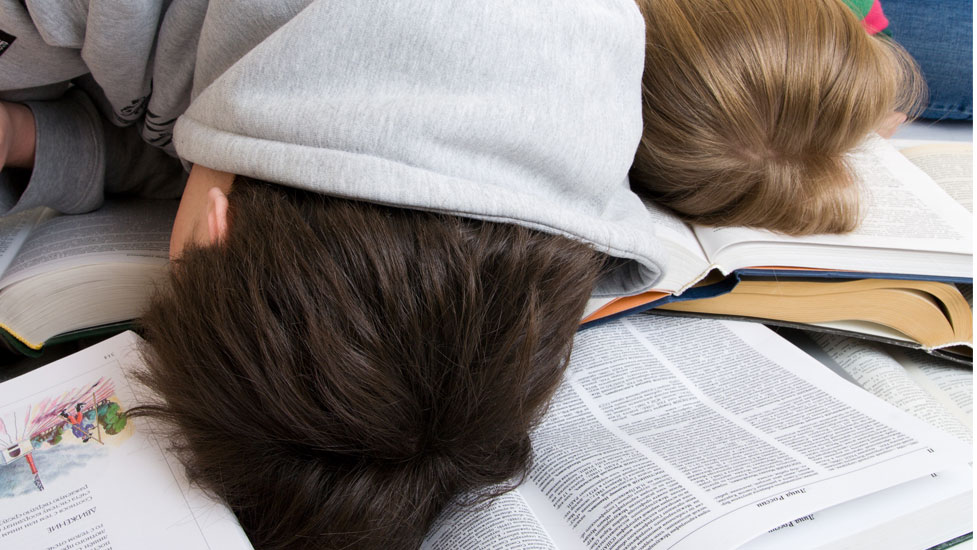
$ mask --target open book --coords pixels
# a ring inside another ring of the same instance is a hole
[[[0,547],[14,549],[121,549],[242,550],[252,548],[232,513],[189,485],[178,462],[162,450],[168,442],[157,439],[155,426],[145,418],[128,418],[125,412],[138,401],[143,390],[133,384],[128,373],[140,364],[138,336],[129,331],[0,385]]]
[[[968,210],[972,176],[972,146],[968,144],[929,145],[898,152],[891,143],[876,137],[866,141],[851,157],[851,165],[863,187],[864,218],[859,228],[850,234],[789,237],[761,230],[688,226],[654,204],[648,208],[656,217],[657,229],[670,254],[667,270],[654,292],[615,300],[591,300],[584,323],[624,313],[662,306],[674,310],[827,325],[832,328],[902,341],[930,350],[955,346],[970,348],[954,350],[972,356],[971,306],[951,282],[972,283],[972,214]],[[905,330],[929,318],[926,329]],[[852,279],[874,279],[853,284],[842,282]],[[900,307],[886,307],[887,303],[899,301]]]
[[[824,333],[787,330],[780,333],[836,373],[883,400],[969,445],[973,444],[973,368],[937,359],[919,351],[882,346],[872,342]],[[957,525],[973,512],[963,499],[970,500],[970,494],[943,499],[941,486],[962,486],[970,483],[970,466],[956,471],[947,471],[885,491],[790,522],[769,535],[754,540],[741,550],[774,550],[793,547],[816,531],[837,529],[837,524],[851,521],[858,516],[852,505],[890,511],[885,522],[844,540],[850,548],[876,547],[893,548],[907,540],[918,540],[919,525],[925,525],[932,537],[919,544],[920,548],[929,547],[937,541],[955,541],[961,539]],[[926,509],[908,514],[898,511],[908,501],[925,504]]]
[[[949,501],[957,510],[935,529],[922,524],[910,535],[885,549],[924,549],[972,532],[972,453],[969,446],[876,398],[843,379],[765,327],[757,324],[637,315],[578,332],[566,380],[534,436],[534,465],[525,484],[483,507],[450,509],[439,519],[423,548],[465,550],[511,547],[544,549],[634,548],[651,549],[734,549],[760,538],[789,536],[790,529],[767,532],[823,511],[824,518],[810,523],[828,527],[813,530],[798,543],[772,547],[797,549],[839,546],[896,517],[927,513]],[[892,493],[910,493],[910,498],[892,499]]]
[[[0,333],[15,350],[28,354],[36,353],[44,344],[77,337],[94,328],[131,320],[139,315],[151,297],[155,283],[165,276],[170,231],[179,201],[127,200],[112,200],[96,211],[81,215],[59,216],[50,209],[40,208],[0,219]]]
[[[915,350],[893,348],[858,339],[823,333],[804,333],[809,340],[804,343],[795,332],[788,336],[789,340],[830,368],[878,397],[968,444],[973,443],[973,368],[940,360]]]

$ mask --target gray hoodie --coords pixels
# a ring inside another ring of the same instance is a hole
[[[582,240],[621,260],[597,288],[597,295],[632,293],[648,288],[659,276],[664,255],[646,211],[628,185],[627,173],[641,133],[640,96],[644,30],[641,17],[632,0],[454,0],[314,0],[263,2],[202,1],[140,2],[159,5],[140,21],[157,34],[152,47],[127,54],[121,43],[139,42],[117,27],[94,19],[96,8],[130,3],[91,0],[87,13],[71,13],[62,1],[26,0],[36,29],[44,28],[37,15],[43,6],[52,22],[56,11],[75,24],[51,22],[53,28],[85,26],[79,51],[77,41],[53,50],[54,58],[68,50],[84,64],[58,73],[61,79],[83,77],[81,87],[118,124],[134,122],[145,140],[162,145],[169,119],[177,116],[172,142],[180,158],[212,168],[348,198],[517,224]],[[49,85],[57,80],[21,80],[6,73],[21,35],[0,58],[0,90]],[[16,0],[0,0],[0,31],[30,34],[7,16],[21,4]],[[140,69],[108,70],[145,53]]]

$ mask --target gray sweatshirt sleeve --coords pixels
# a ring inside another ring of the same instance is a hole
[[[180,196],[186,176],[179,161],[143,141],[134,127],[120,128],[104,121],[88,96],[76,87],[57,100],[26,102],[34,114],[36,125],[36,149],[33,171],[5,170],[0,175],[0,215],[17,212],[42,205],[70,214],[90,211],[101,206],[105,194],[127,194],[153,198],[175,198]]]

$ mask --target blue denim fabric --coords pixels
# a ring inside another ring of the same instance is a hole
[[[919,64],[929,89],[929,103],[921,118],[968,120],[973,120],[973,13],[972,0],[882,0],[882,8],[889,20],[893,36],[916,60]]]

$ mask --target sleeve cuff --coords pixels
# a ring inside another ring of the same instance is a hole
[[[0,183],[0,215],[10,214],[43,205],[68,214],[87,212],[97,208],[103,203],[103,184],[105,175],[102,122],[95,108],[83,92],[73,89],[56,101],[26,102],[34,114],[36,129],[36,146],[34,167],[24,185],[25,176],[15,170],[4,170]]]

